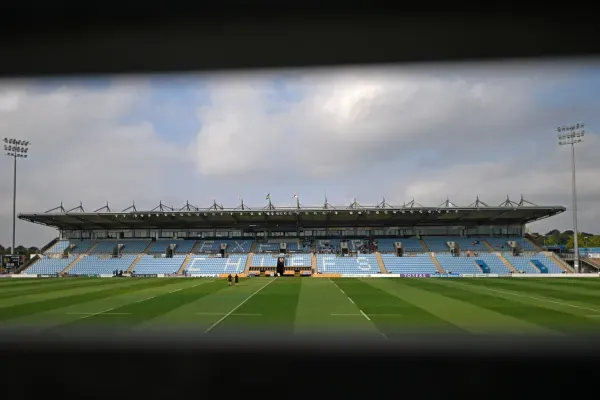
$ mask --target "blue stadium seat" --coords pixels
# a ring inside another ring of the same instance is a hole
[[[317,269],[319,273],[349,274],[364,275],[377,274],[381,272],[375,255],[369,254],[363,255],[356,257],[339,257],[335,255],[325,254],[317,254]]]
[[[277,255],[263,255],[255,254],[252,259],[251,266],[256,267],[275,267],[277,264]],[[310,254],[295,254],[287,257],[286,260],[286,266],[290,267],[297,266],[312,266],[312,258]]]
[[[532,274],[539,274],[540,270],[535,267],[530,261],[530,258],[526,256],[514,256],[510,253],[506,252],[508,253],[503,253],[503,256],[520,272],[524,271],[525,273]]]
[[[394,246],[394,242],[401,242],[406,253],[421,253],[425,251],[425,250],[419,241],[415,238],[399,238],[395,239],[385,238],[380,239],[376,239],[379,251],[382,253],[392,253],[395,251]]]
[[[199,241],[194,253],[214,253],[219,252],[221,243],[225,243],[228,245],[227,250],[228,253],[238,253],[245,254],[249,253],[253,242],[252,240],[238,239],[215,239],[213,240],[203,240]]]
[[[70,274],[81,275],[112,274],[114,270],[121,270],[126,271],[131,265],[137,257],[136,255],[123,255],[118,258],[106,255],[103,256],[95,255],[84,256],[67,272]]]
[[[42,258],[37,261],[23,272],[25,274],[30,274],[53,275],[62,272],[65,268],[75,260],[76,256],[72,256],[68,258],[50,258],[46,257]]]
[[[190,260],[185,269],[188,274],[209,274],[240,273],[244,271],[248,255],[233,255],[227,258],[200,256],[194,257]]]
[[[147,252],[150,254],[166,254],[166,249],[172,244],[176,245],[174,250],[174,254],[187,254],[191,252],[195,244],[196,244],[196,240],[168,239],[160,239],[155,241]]]
[[[438,272],[438,270],[428,254],[418,254],[411,256],[398,257],[390,254],[382,254],[381,256],[385,267],[388,272],[394,274],[434,274]]]
[[[186,255],[175,255],[171,258],[156,257],[152,255],[146,255],[141,257],[137,264],[134,266],[133,271],[138,274],[170,274],[177,273],[185,261]]]

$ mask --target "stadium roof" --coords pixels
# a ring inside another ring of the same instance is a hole
[[[81,203],[78,207],[67,210],[62,205],[42,213],[19,214],[19,219],[52,227],[63,230],[93,230],[106,229],[118,230],[141,229],[211,229],[216,228],[254,230],[271,229],[284,230],[356,227],[381,227],[444,226],[511,225],[528,223],[562,213],[567,209],[561,206],[538,206],[521,198],[519,202],[511,201],[507,196],[506,200],[498,206],[490,206],[477,198],[475,202],[465,207],[456,205],[448,199],[440,205],[433,207],[424,206],[413,200],[400,206],[392,206],[384,201],[374,206],[362,206],[355,200],[352,204],[345,206],[333,206],[326,201],[322,206],[304,207],[297,201],[296,206],[278,207],[269,202],[263,208],[250,208],[244,205],[243,199],[238,207],[226,208],[214,202],[212,206],[205,208],[194,207],[188,203],[180,208],[169,207],[162,203],[150,210],[138,210],[135,204],[119,212],[113,212],[108,205],[90,212],[85,211]]]

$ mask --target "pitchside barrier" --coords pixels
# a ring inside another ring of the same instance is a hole
[[[363,274],[347,274],[332,276],[336,274],[324,274],[318,275],[315,277],[331,277],[354,278],[600,278],[600,273],[589,273],[585,274],[577,273],[570,273],[566,274],[495,274],[373,274],[369,275]]]
[[[316,278],[600,278],[600,273],[586,273],[546,274],[517,274],[504,275],[498,274],[372,274],[368,275],[364,274],[323,274],[311,275]],[[229,274],[194,274],[188,275],[166,274],[132,274],[131,277],[157,278],[226,278]],[[76,277],[110,278],[115,277],[111,274],[87,275],[73,275],[65,276],[49,275],[27,274],[0,274],[0,279],[5,278],[53,278]],[[238,277],[243,278],[257,276],[254,274],[238,274]],[[273,272],[270,276],[276,276]]]

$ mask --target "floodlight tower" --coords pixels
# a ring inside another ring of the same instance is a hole
[[[557,128],[558,136],[558,144],[561,146],[571,145],[572,177],[572,202],[573,216],[574,238],[574,268],[576,273],[580,271],[579,264],[578,230],[577,223],[577,205],[576,182],[575,144],[583,142],[583,138],[585,133],[583,123],[579,123],[571,126],[562,126]]]
[[[16,240],[16,194],[17,172],[17,159],[22,158],[27,158],[27,153],[31,144],[29,141],[22,140],[11,138],[4,138],[4,149],[6,155],[12,157],[14,161],[13,176],[13,219],[12,242],[11,254],[15,256]]]

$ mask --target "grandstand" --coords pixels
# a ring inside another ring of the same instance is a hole
[[[44,275],[62,274],[77,275],[103,275],[121,271],[144,275],[173,274],[179,275],[264,274],[276,270],[279,253],[286,253],[285,269],[296,275],[322,275],[367,276],[377,274],[424,274],[432,276],[442,274],[483,274],[506,275],[516,273],[542,274],[571,272],[569,266],[552,254],[545,252],[525,234],[525,224],[564,212],[566,208],[559,206],[539,206],[522,199],[516,203],[509,199],[497,206],[489,206],[478,199],[468,207],[458,207],[448,200],[436,207],[425,207],[413,201],[401,206],[393,206],[383,202],[375,206],[362,206],[355,201],[348,206],[335,207],[327,203],[321,207],[276,207],[271,203],[262,208],[249,208],[243,205],[229,209],[216,205],[203,209],[189,205],[177,210],[162,204],[149,211],[139,211],[133,206],[121,212],[113,212],[107,207],[86,213],[82,207],[67,211],[62,206],[44,213],[19,214],[19,219],[56,228],[60,235],[45,247],[45,251],[28,263],[22,273]]]

